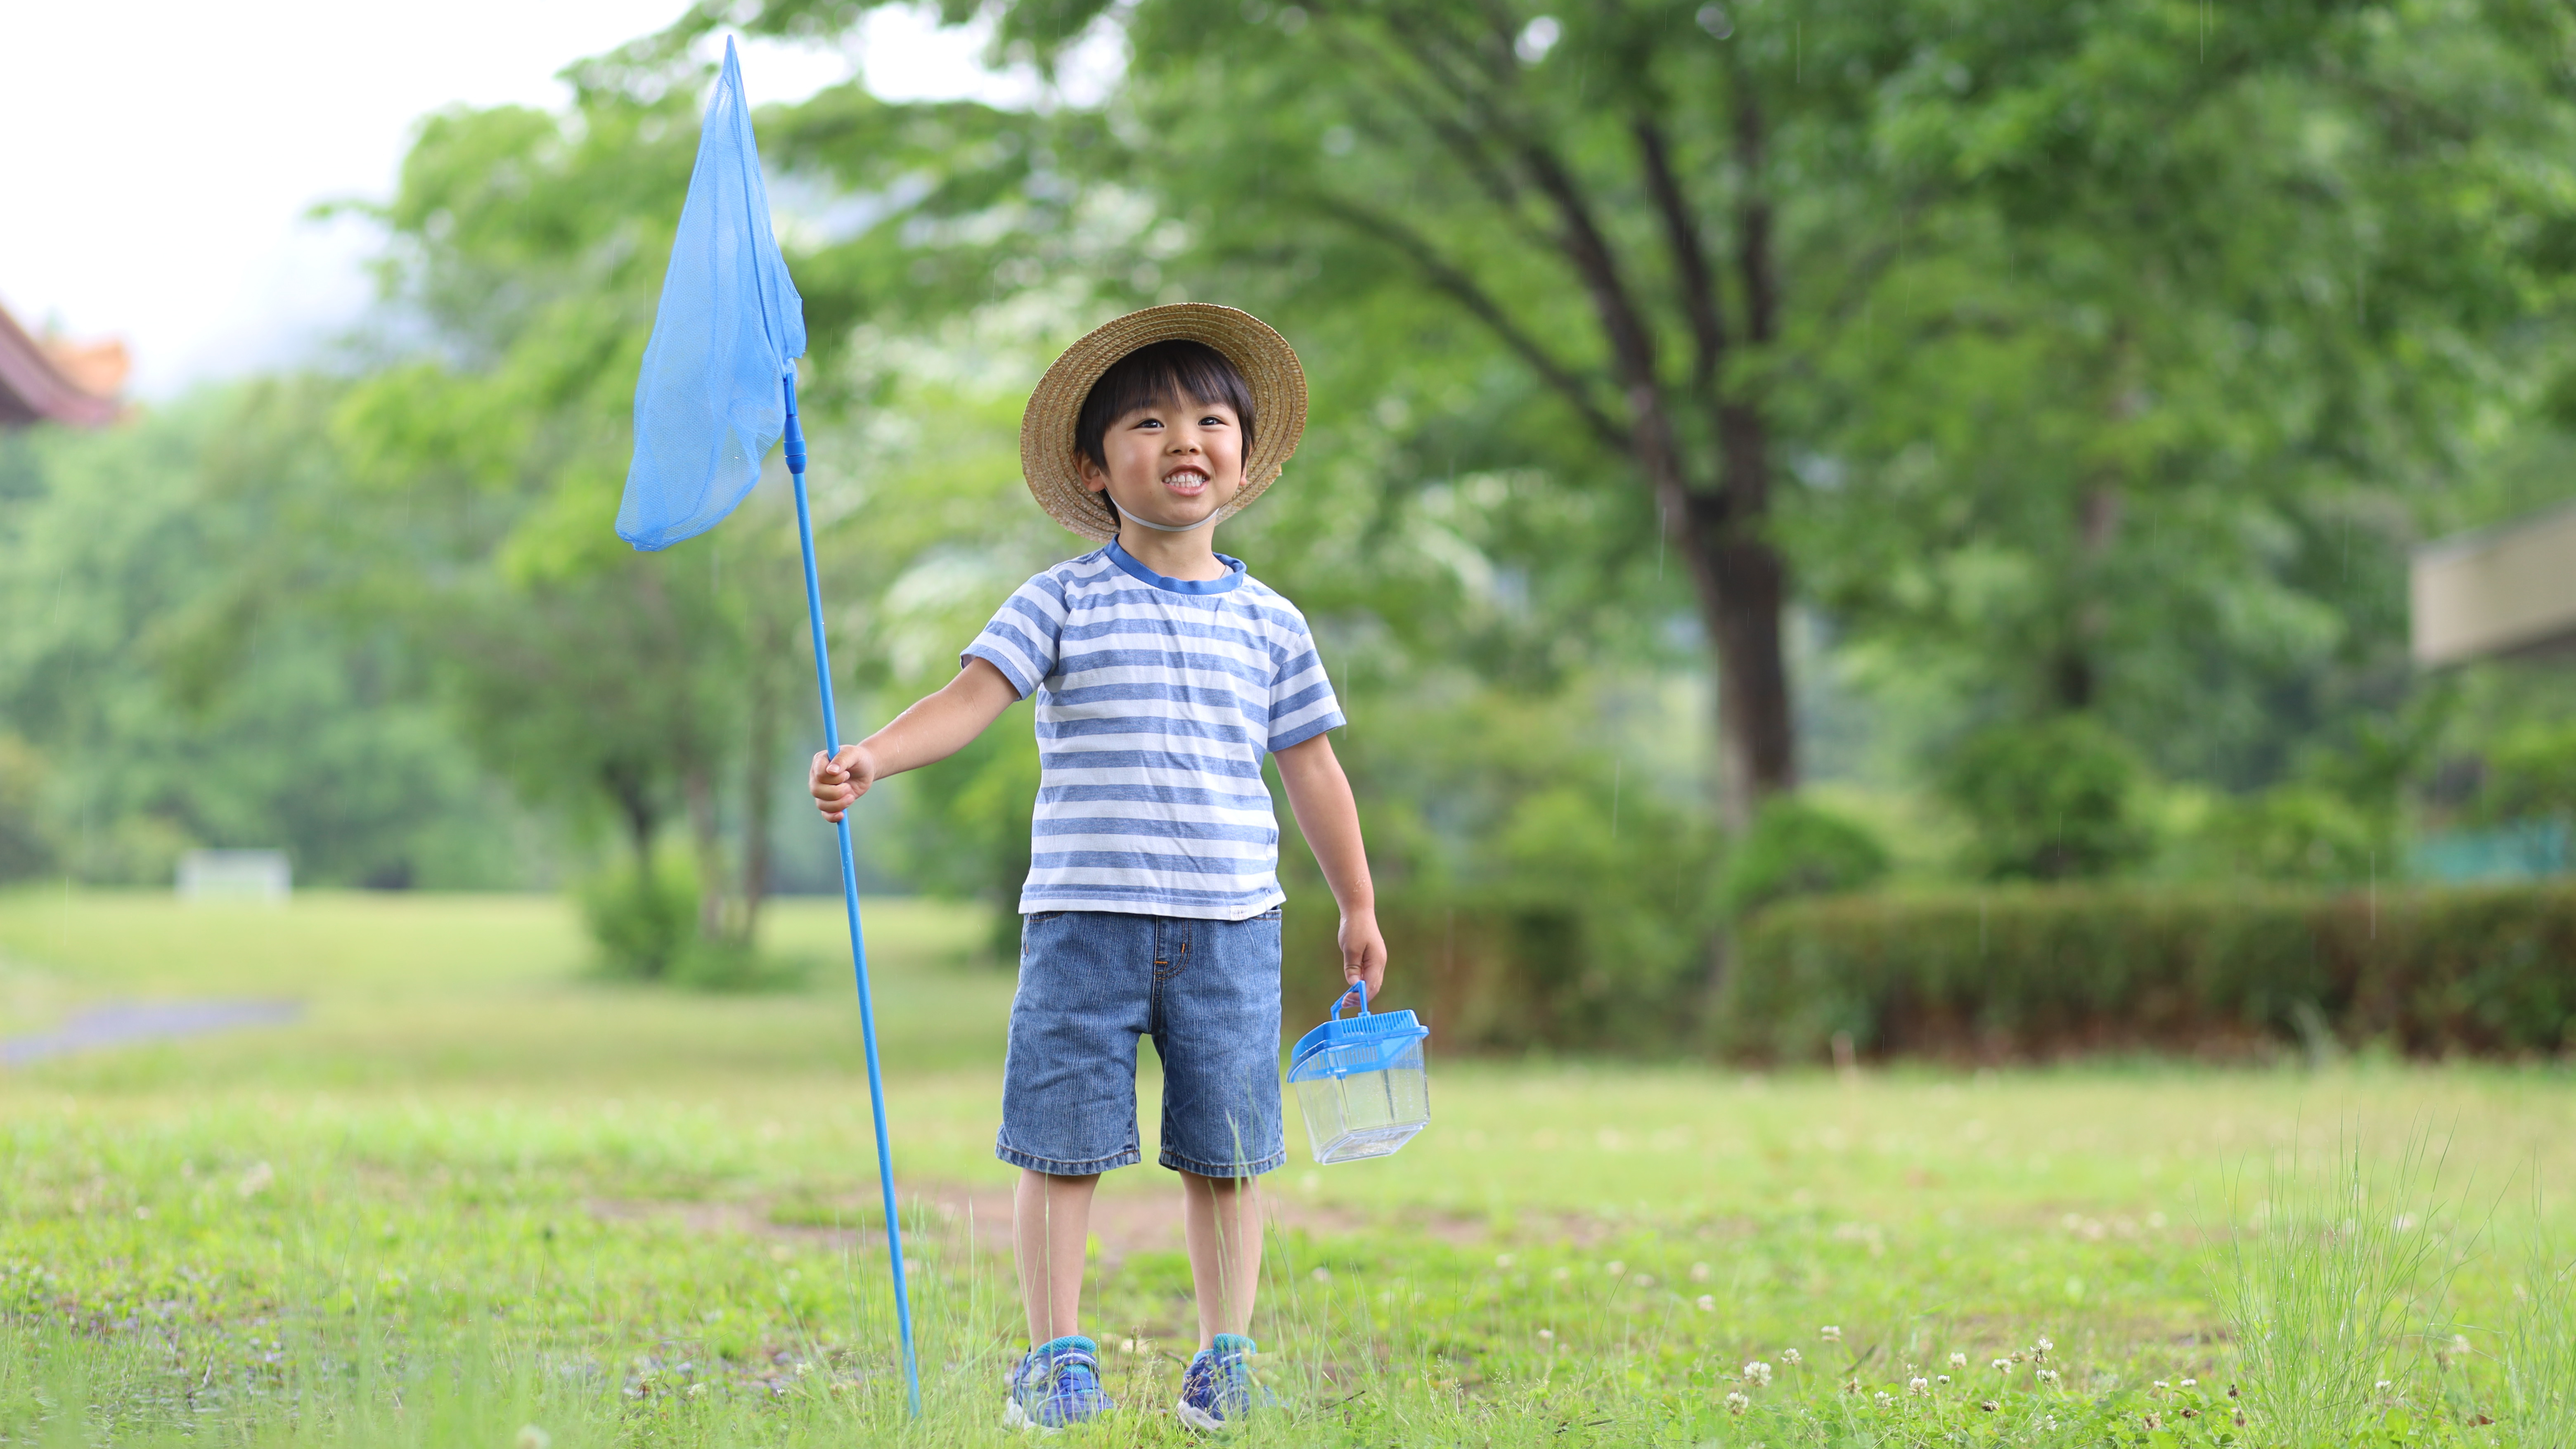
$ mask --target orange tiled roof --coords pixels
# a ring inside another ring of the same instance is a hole
[[[0,307],[0,427],[26,427],[45,420],[81,427],[100,427],[116,419],[124,409],[117,395],[130,365],[125,345],[117,341],[82,344],[32,337]]]

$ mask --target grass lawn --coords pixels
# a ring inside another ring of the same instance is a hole
[[[549,898],[309,895],[276,910],[56,890],[0,895],[0,1037],[48,1032],[91,1004],[168,999],[299,1001],[296,1022],[0,1068],[0,1436],[10,1443],[731,1444],[1001,1442],[999,1372],[1023,1346],[1003,1234],[1011,1173],[990,1156],[1010,978],[975,961],[985,921],[965,908],[879,901],[869,920],[922,1348],[925,1420],[905,1422],[877,1215],[866,1090],[836,902],[783,902],[772,912],[768,949],[812,964],[805,989],[736,997],[685,994],[592,981],[571,913]],[[2567,1402],[2513,1404],[2508,1359],[2547,1389],[2576,1388],[2564,1284],[2530,1266],[2535,1185],[2576,1181],[2576,1091],[2559,1069],[2360,1063],[2254,1072],[2144,1063],[1979,1075],[1925,1069],[1756,1075],[1697,1066],[1450,1060],[1434,1053],[1435,1126],[1395,1159],[1316,1170],[1292,1116],[1290,1167],[1268,1180],[1275,1228],[1258,1336],[1285,1410],[1253,1424],[1248,1441],[1306,1444],[2343,1444],[2562,1444]],[[1084,1441],[1181,1443],[1169,1406],[1193,1335],[1172,1178],[1146,1166],[1103,1183],[1089,1313],[1122,1408]]]

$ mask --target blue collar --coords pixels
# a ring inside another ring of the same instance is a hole
[[[1117,541],[1111,540],[1105,551],[1109,559],[1125,573],[1158,589],[1188,595],[1210,595],[1230,592],[1238,588],[1246,575],[1246,567],[1240,560],[1221,554],[1214,556],[1229,569],[1223,577],[1206,580],[1180,580],[1161,575],[1133,557]]]

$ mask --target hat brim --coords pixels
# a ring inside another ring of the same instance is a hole
[[[1219,523],[1241,511],[1277,479],[1302,436],[1308,403],[1302,367],[1286,340],[1260,320],[1241,310],[1207,303],[1177,303],[1140,310],[1107,322],[1068,347],[1037,384],[1024,413],[1021,442],[1024,476],[1033,495],[1046,512],[1071,531],[1100,543],[1116,539],[1118,521],[1105,497],[1085,486],[1078,462],[1076,431],[1080,412],[1094,385],[1118,361],[1145,345],[1172,340],[1196,340],[1220,351],[1247,380],[1256,410],[1253,447],[1244,461],[1244,482],[1235,496],[1215,517]]]

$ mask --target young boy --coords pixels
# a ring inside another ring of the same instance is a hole
[[[1032,1347],[1009,1376],[1006,1423],[1046,1429],[1096,1418],[1112,1407],[1077,1319],[1089,1209],[1100,1172],[1139,1162],[1135,1070],[1138,1037],[1152,1036],[1164,1073],[1160,1164],[1179,1172],[1200,1336],[1176,1412],[1201,1431],[1238,1423],[1255,1404],[1249,1330],[1263,1241],[1254,1182],[1285,1162],[1280,1093],[1280,888],[1276,880],[1277,828],[1261,762],[1273,755],[1297,820],[1339,905],[1344,980],[1378,991],[1386,959],[1351,789],[1325,734],[1345,723],[1300,612],[1211,546],[1213,529],[1274,481],[1303,429],[1303,373],[1283,338],[1246,313],[1182,303],[1122,316],[1074,344],[1040,381],[1023,419],[1023,471],[1041,506],[1070,529],[1107,545],[1038,574],[1013,594],[962,656],[960,673],[865,741],[813,760],[811,794],[834,821],[878,779],[949,757],[1014,702],[1034,693],[1042,769],[996,1155],[1021,1168],[1014,1209],[1015,1253]]]

